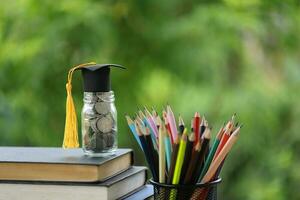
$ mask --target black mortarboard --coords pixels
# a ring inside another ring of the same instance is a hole
[[[115,67],[123,69],[125,69],[126,68],[122,66],[117,64],[94,64],[96,65],[91,65],[80,68],[82,72],[84,87],[84,92],[109,92],[111,89],[110,71],[110,67]]]

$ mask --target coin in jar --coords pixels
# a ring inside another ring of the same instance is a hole
[[[102,102],[98,101],[100,102],[96,102],[94,107],[97,113],[102,114],[107,114],[110,110],[110,104],[106,102]]]
[[[98,118],[97,125],[98,130],[102,132],[103,133],[107,133],[112,130],[113,126],[113,120],[111,116],[109,115],[107,115],[103,117],[99,119]]]

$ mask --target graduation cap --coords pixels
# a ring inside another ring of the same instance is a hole
[[[78,70],[82,71],[83,82],[83,86],[84,92],[107,92],[111,91],[110,68],[115,67],[123,69],[126,68],[122,66],[117,64],[97,64],[94,62],[89,62],[91,63],[86,63],[78,65],[70,69],[68,73],[68,78],[66,86],[67,93],[66,108],[66,113],[65,128],[63,146],[65,148],[75,148],[79,147],[78,136],[77,117],[73,99],[72,94],[72,79],[74,71]]]

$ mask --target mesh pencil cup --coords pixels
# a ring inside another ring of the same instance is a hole
[[[156,182],[151,179],[150,182],[154,187],[154,199],[157,200],[217,200],[217,187],[220,182],[221,182],[221,178],[219,178],[215,180],[204,184],[199,183],[192,185],[172,185],[164,184]]]

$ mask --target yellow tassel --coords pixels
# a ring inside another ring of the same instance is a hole
[[[63,148],[77,148],[79,147],[78,134],[77,117],[74,103],[72,95],[72,80],[73,72],[78,69],[84,67],[91,65],[95,65],[97,63],[93,62],[89,62],[91,63],[87,63],[81,64],[70,69],[68,73],[68,81],[66,85],[67,94],[66,107],[66,113],[65,128],[64,135]]]

